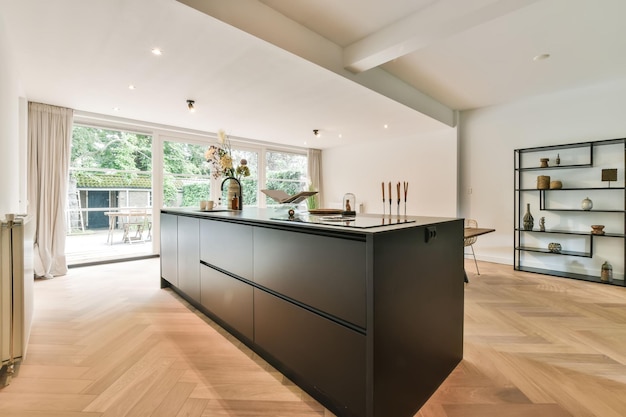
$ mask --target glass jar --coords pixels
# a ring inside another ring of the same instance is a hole
[[[342,214],[345,215],[356,215],[356,198],[354,194],[352,193],[346,193],[343,198]]]

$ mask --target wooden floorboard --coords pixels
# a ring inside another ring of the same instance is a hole
[[[207,417],[328,417],[333,415],[255,354],[168,289],[159,289],[159,259],[145,260],[71,269],[67,276],[35,282],[36,309],[28,355],[10,385],[0,390],[0,414],[4,417],[188,416]],[[622,417],[626,416],[626,288],[617,287],[513,271],[511,266],[480,262],[481,276],[472,273],[474,265],[467,261],[470,283],[465,286],[465,330],[464,359],[415,417]]]

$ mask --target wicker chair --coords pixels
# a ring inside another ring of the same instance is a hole
[[[468,238],[464,238],[464,247],[465,247],[469,246],[471,249],[473,258],[474,258],[477,274],[478,275],[480,275],[479,269],[477,263],[474,251],[473,246],[477,239],[477,237],[470,237]],[[478,224],[476,220],[472,219],[465,219],[465,227],[468,228],[477,228]]]

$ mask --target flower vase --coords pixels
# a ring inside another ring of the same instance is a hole
[[[227,190],[227,207],[230,209],[236,210],[240,209],[241,202],[239,201],[240,191],[240,183],[234,178],[229,178]]]
[[[523,218],[523,226],[524,230],[532,230],[534,225],[534,219],[531,213],[530,212],[530,204],[528,203],[527,205],[526,212]]]

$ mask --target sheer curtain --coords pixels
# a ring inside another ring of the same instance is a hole
[[[35,222],[34,253],[34,271],[36,276],[50,278],[68,273],[65,255],[66,222],[65,209],[67,198],[73,115],[73,110],[39,103],[29,103],[28,118],[28,161],[29,167],[28,190],[29,203],[28,212]]]
[[[322,197],[321,180],[322,171],[321,160],[321,155],[322,151],[318,149],[308,149],[308,175],[313,189],[318,191],[317,197],[318,199],[318,207],[323,207]]]

